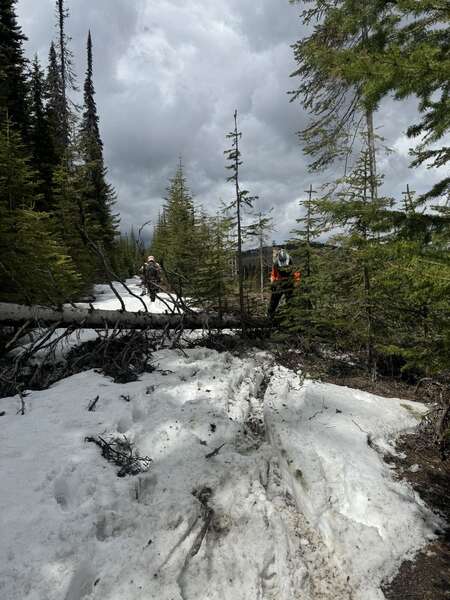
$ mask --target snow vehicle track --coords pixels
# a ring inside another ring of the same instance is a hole
[[[403,557],[422,545],[439,523],[405,484],[395,482],[375,449],[367,446],[367,436],[353,424],[369,432],[378,448],[390,449],[386,438],[414,424],[411,403],[382,399],[352,390],[300,381],[295,373],[272,367],[270,356],[256,352],[243,359],[201,348],[182,352],[163,350],[154,355],[156,370],[129,384],[117,384],[93,371],[77,374],[41,392],[32,392],[26,399],[26,416],[16,416],[17,398],[0,399],[2,417],[0,466],[2,535],[0,542],[0,597],[10,600],[270,600],[373,600],[383,598],[379,585]],[[97,446],[83,442],[86,435],[126,435],[142,455],[153,458],[149,470],[134,477],[117,478],[117,469],[103,458]],[[95,396],[100,396],[93,412],[86,410]]]

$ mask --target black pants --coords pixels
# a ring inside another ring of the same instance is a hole
[[[156,300],[156,295],[159,288],[157,282],[150,281],[146,281],[145,284],[152,303]]]
[[[280,281],[272,283],[272,290],[270,302],[268,310],[268,314],[269,318],[273,318],[276,312],[278,306],[284,294],[287,303],[290,301],[293,295],[294,291],[294,285],[293,281],[289,280],[284,281]]]

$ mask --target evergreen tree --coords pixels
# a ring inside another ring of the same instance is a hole
[[[156,257],[156,260],[160,262],[164,260],[166,249],[167,228],[166,215],[163,209],[158,216],[158,221],[154,227],[153,230],[152,240],[150,246],[150,253]]]
[[[231,219],[222,216],[208,217],[203,214],[198,225],[197,238],[198,244],[202,249],[201,259],[196,267],[192,283],[192,295],[195,305],[199,305],[208,310],[217,310],[220,319],[229,307],[229,299],[232,292],[232,276],[230,270],[230,263],[235,252],[234,245],[230,243],[228,233],[233,225]]]
[[[58,304],[72,297],[79,287],[79,277],[75,267],[57,234],[50,215],[34,210],[35,201],[40,199],[37,188],[37,176],[30,166],[30,162],[25,157],[25,151],[19,135],[7,120],[0,130],[0,269],[2,273],[0,280],[0,296],[3,301],[10,301],[34,303]]]
[[[170,181],[164,208],[164,236],[155,241],[160,243],[159,249],[152,243],[152,250],[155,248],[155,255],[163,264],[170,277],[170,284],[179,292],[185,290],[190,284],[200,260],[200,249],[197,243],[197,222],[193,200],[184,175],[183,165],[181,161],[174,176]]]
[[[65,154],[67,147],[66,130],[67,126],[66,123],[67,117],[60,69],[54,43],[52,42],[50,47],[47,76],[46,81],[46,106],[52,142],[57,157],[61,160]]]
[[[111,210],[115,200],[115,193],[113,189],[106,181],[107,170],[104,164],[103,153],[103,144],[100,136],[99,121],[95,99],[95,91],[93,81],[93,70],[92,39],[89,31],[87,46],[87,68],[84,89],[84,109],[80,134],[81,157],[83,162],[83,173],[85,184],[83,199],[85,210],[92,216],[92,221],[98,225],[95,238],[111,253],[113,248],[116,232],[116,220],[112,214]]]
[[[348,0],[311,0],[312,7],[304,10],[302,14],[304,24],[313,30],[311,34],[294,44],[294,57],[299,66],[292,76],[300,78],[301,82],[297,90],[292,93],[292,100],[300,99],[304,108],[313,116],[313,122],[299,134],[306,154],[314,158],[310,166],[312,170],[322,169],[337,159],[348,160],[362,123],[367,134],[368,148],[370,163],[370,187],[371,197],[375,200],[378,192],[377,187],[376,148],[373,118],[375,106],[366,102],[359,86],[350,78],[342,77],[332,66],[329,57],[334,57],[344,50],[350,54],[355,50],[383,46],[384,42],[383,38],[370,33],[377,30],[378,21],[383,18],[383,4],[373,0],[365,2],[356,2]]]
[[[370,155],[366,142],[355,166],[351,173],[337,182],[335,193],[315,201],[308,201],[316,223],[321,226],[315,232],[326,229],[343,230],[332,239],[337,247],[333,252],[331,248],[316,254],[314,264],[310,264],[310,273],[303,282],[301,293],[291,307],[289,316],[296,326],[301,320],[300,330],[311,329],[308,337],[321,336],[327,331],[330,340],[338,340],[354,350],[364,349],[369,371],[376,367],[375,345],[383,335],[380,313],[379,286],[375,285],[374,280],[382,265],[380,256],[381,238],[390,230],[390,221],[386,216],[387,209],[391,206],[391,200],[386,198],[372,199]],[[310,227],[314,223],[309,213]]]
[[[117,272],[121,277],[126,278],[132,277],[136,275],[142,265],[142,256],[133,230],[132,228],[129,234],[122,235],[119,237],[115,246],[114,259],[114,264]]]
[[[61,140],[63,149],[67,151],[71,140],[75,116],[72,109],[74,105],[70,101],[69,94],[70,90],[77,91],[73,66],[73,54],[70,48],[71,39],[66,30],[66,22],[69,17],[69,11],[65,5],[65,0],[56,0],[56,13],[58,33],[57,45],[56,46],[58,65],[58,77],[60,85],[60,93],[59,120],[61,127]]]
[[[238,129],[237,118],[237,109],[234,113],[234,130],[228,133],[226,137],[232,140],[232,147],[224,152],[226,159],[229,163],[226,168],[232,172],[226,181],[234,183],[235,191],[235,198],[229,207],[235,209],[236,213],[237,239],[237,263],[239,290],[239,301],[241,320],[245,315],[244,295],[244,276],[242,264],[242,251],[243,233],[242,220],[244,207],[252,207],[253,202],[257,196],[249,196],[249,191],[240,189],[240,168],[242,165],[241,154],[239,144],[242,134]]]
[[[396,98],[401,100],[413,94],[419,98],[420,121],[408,128],[408,136],[421,139],[413,154],[413,167],[424,163],[431,167],[443,167],[450,159],[450,150],[444,139],[450,128],[449,74],[450,70],[449,45],[449,17],[448,2],[441,0],[434,2],[427,0],[396,0],[387,4],[372,0],[360,4],[363,10],[368,10],[374,15],[368,33],[368,43],[358,39],[350,48],[343,46],[331,49],[323,48],[320,54],[320,63],[339,80],[360,90],[365,106],[375,108],[383,97],[393,92]],[[450,177],[446,176],[434,186],[423,198],[444,196],[450,188]],[[340,23],[344,19],[349,2],[337,2],[332,14],[333,19]],[[441,147],[435,146],[443,140]]]
[[[410,199],[401,210],[392,211],[389,215],[393,223],[391,239],[383,248],[383,276],[377,284],[383,289],[385,298],[384,309],[389,328],[384,343],[380,344],[381,351],[388,357],[401,357],[404,361],[403,371],[420,375],[431,375],[442,372],[450,362],[450,262],[448,249],[450,241],[450,214],[446,206],[436,207],[435,212],[417,212],[414,201],[408,188],[407,195]]]
[[[37,55],[33,63],[33,67],[31,83],[31,125],[30,146],[32,157],[32,164],[39,177],[39,190],[41,201],[36,205],[36,209],[48,211],[52,209],[52,194],[53,172],[58,161],[58,157],[54,148],[48,114],[44,105],[45,95],[45,87],[44,74],[40,66]]]
[[[295,236],[295,240],[297,244],[297,248],[295,253],[304,280],[311,276],[313,257],[313,250],[312,243],[322,232],[321,220],[314,206],[312,196],[316,193],[311,186],[307,192],[309,198],[299,203],[305,210],[304,216],[296,220],[300,227],[292,232]]]
[[[264,247],[268,240],[270,232],[273,230],[273,221],[272,217],[265,215],[261,212],[259,212],[257,221],[246,227],[246,236],[250,236],[256,238],[258,242],[259,252],[259,285],[261,301],[264,301],[264,291],[266,279],[266,274],[269,266],[265,264],[264,257]]]
[[[80,275],[84,291],[89,289],[103,270],[103,266],[99,264],[98,258],[89,246],[89,239],[95,240],[96,227],[85,207],[83,201],[83,191],[85,187],[82,170],[73,168],[63,161],[54,173],[54,183],[52,191],[55,205],[55,217],[58,233],[73,260]]]
[[[29,117],[28,94],[28,86],[26,74],[27,62],[24,56],[23,43],[27,38],[23,34],[21,28],[18,24],[15,7],[17,0],[2,0],[0,4],[0,123],[5,123],[8,119],[10,125],[17,127],[26,143],[29,137]]]

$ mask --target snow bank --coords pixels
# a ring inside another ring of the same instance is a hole
[[[271,375],[271,358],[256,352],[243,359],[199,347],[185,351],[163,350],[154,354],[154,371],[129,384],[118,384],[91,370],[63,380],[47,390],[27,394],[25,416],[18,415],[19,401],[17,397],[0,399],[0,476],[0,599],[13,600],[381,600],[379,585],[383,577],[391,574],[400,561],[424,543],[438,523],[407,485],[395,481],[379,454],[395,433],[415,424],[414,412],[424,410],[419,404],[382,399],[350,389],[307,382],[302,386],[294,373],[279,368]],[[99,447],[85,440],[87,436],[126,436],[140,453],[153,459],[148,470],[135,476],[117,477],[118,467],[102,458]],[[98,395],[94,411],[87,409]]]
[[[63,380],[46,391],[30,393],[26,399],[26,416],[17,416],[18,398],[0,399],[0,409],[7,412],[1,419],[0,498],[1,531],[0,546],[0,597],[9,600],[75,600],[96,598],[116,600],[200,598],[229,599],[258,597],[259,589],[272,586],[270,575],[275,554],[286,552],[286,541],[275,550],[270,528],[281,525],[269,515],[273,510],[259,477],[266,470],[265,450],[258,451],[259,438],[245,426],[263,377],[264,355],[242,360],[201,348],[183,353],[164,351],[155,354],[156,371],[143,375],[141,381],[119,385],[92,370]],[[96,445],[84,441],[86,436],[124,435],[153,460],[150,470],[135,477],[117,478],[117,467],[105,461]],[[208,499],[210,525],[201,540],[206,510],[199,498]],[[98,395],[95,411],[89,412],[86,407]],[[222,446],[214,457],[205,456]]]
[[[293,372],[280,368],[275,372],[265,396],[266,423],[273,447],[278,451],[285,480],[293,493],[298,509],[306,516],[313,528],[320,532],[328,548],[333,551],[342,571],[348,574],[350,583],[355,592],[354,598],[362,600],[380,600],[384,597],[379,587],[383,579],[392,576],[402,561],[411,556],[430,538],[439,526],[439,521],[423,504],[417,494],[405,483],[394,480],[390,468],[379,455],[386,451],[394,451],[390,443],[396,434],[417,425],[417,419],[427,409],[418,403],[385,398],[343,387],[306,381],[302,383]]]

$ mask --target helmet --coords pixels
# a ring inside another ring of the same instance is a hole
[[[276,262],[279,267],[283,267],[288,266],[290,261],[290,257],[288,253],[284,249],[280,249],[277,255]]]
[[[147,261],[148,262],[156,262],[154,256],[148,256]]]

